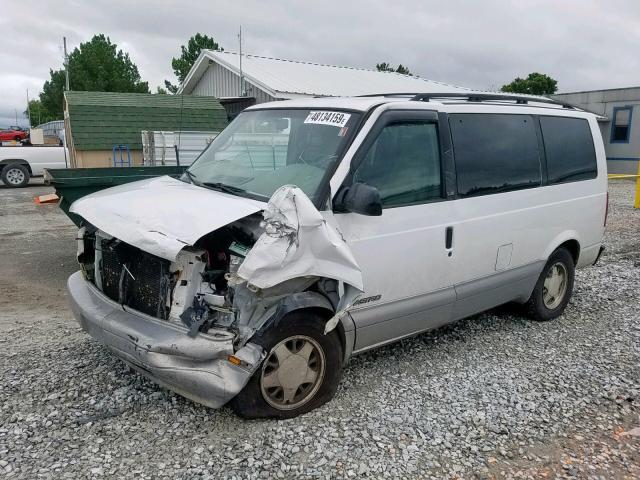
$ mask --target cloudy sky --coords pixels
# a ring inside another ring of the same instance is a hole
[[[0,127],[14,123],[17,109],[19,124],[27,124],[21,113],[25,109],[27,88],[32,99],[39,93],[52,68],[62,67],[62,37],[66,36],[70,50],[96,33],[104,33],[129,54],[153,89],[166,78],[174,80],[170,64],[171,58],[179,55],[179,46],[197,31],[211,35],[227,50],[237,51],[237,27],[242,24],[244,52],[261,55],[339,65],[371,68],[381,61],[405,64],[414,73],[426,78],[481,89],[496,89],[515,78],[536,70],[558,79],[560,92],[640,85],[640,0],[528,0],[524,1],[468,0],[431,1],[427,0],[305,0],[170,1],[166,0],[91,0],[79,1],[19,0],[20,8],[5,9],[0,19]]]

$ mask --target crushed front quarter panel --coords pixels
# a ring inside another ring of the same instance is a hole
[[[364,290],[361,270],[349,247],[337,228],[318,211],[308,197],[296,186],[287,185],[278,189],[272,196],[263,212],[264,232],[249,252],[236,273],[230,276],[230,283],[251,300],[238,305],[241,326],[257,329],[268,319],[278,298],[267,293],[276,286],[284,285],[296,279],[310,279],[312,283],[319,278],[329,278],[342,283],[340,299],[335,314],[326,324],[325,333],[333,329],[350,308],[353,302]],[[255,314],[263,307],[264,315]],[[251,318],[248,325],[241,320]],[[291,294],[302,290],[290,290]],[[325,212],[329,217],[332,212]]]
[[[334,279],[352,286],[360,291],[364,290],[361,270],[347,243],[335,227],[329,224],[301,189],[289,184],[278,189],[272,196],[263,212],[265,230],[238,269],[237,276],[251,287],[266,289],[290,279],[304,277],[322,277]]]

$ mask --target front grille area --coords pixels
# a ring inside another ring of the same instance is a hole
[[[107,240],[101,239],[100,246],[102,258],[101,263],[101,276],[103,293],[113,300],[139,311],[158,318],[166,319],[168,314],[167,307],[167,297],[170,287],[170,262],[150,254],[118,240]]]

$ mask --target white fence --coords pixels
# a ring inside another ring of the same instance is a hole
[[[184,131],[180,132],[166,131],[142,131],[143,157],[143,164],[151,166],[174,165],[190,165],[220,132]]]
[[[59,132],[64,130],[64,120],[55,120],[57,121],[52,121],[41,124],[33,128],[42,129],[44,136],[57,137],[59,136]]]

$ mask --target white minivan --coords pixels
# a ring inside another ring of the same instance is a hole
[[[144,375],[186,397],[215,409],[227,403],[242,416],[288,418],[318,407],[334,396],[344,363],[354,354],[428,330],[508,302],[520,302],[534,320],[550,320],[562,314],[572,294],[575,268],[593,265],[601,253],[607,210],[607,173],[602,138],[594,115],[544,98],[496,94],[444,94],[393,94],[348,98],[317,98],[260,104],[242,112],[211,144],[180,179],[161,177],[104,190],[75,201],[70,210],[84,219],[77,244],[81,270],[68,279],[72,310],[84,329]]]

